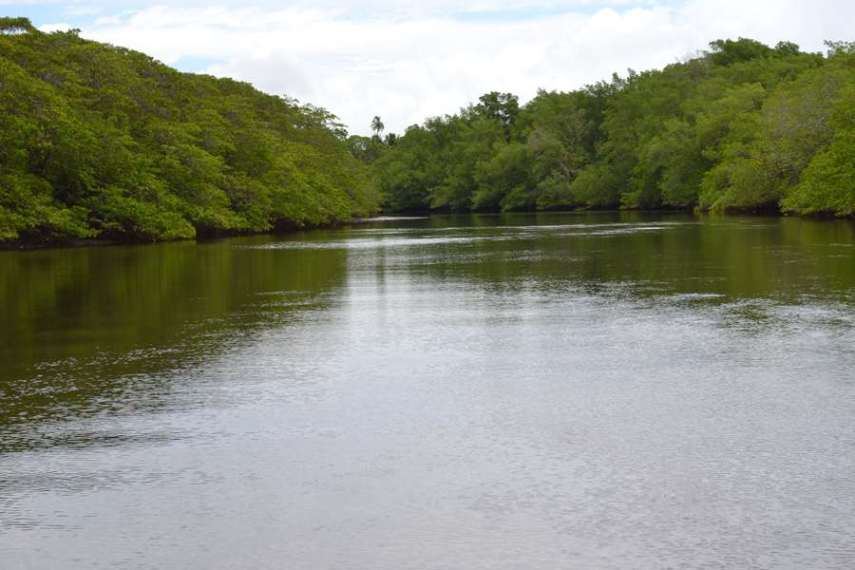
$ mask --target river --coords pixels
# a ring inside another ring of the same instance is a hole
[[[0,569],[259,569],[854,568],[855,549],[855,222],[756,217],[695,217],[681,214],[579,213],[382,219],[339,229],[192,243],[0,252]]]

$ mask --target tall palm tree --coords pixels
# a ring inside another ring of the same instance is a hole
[[[374,132],[376,136],[380,137],[381,133],[386,129],[380,117],[375,115],[371,122],[371,128],[373,132]]]

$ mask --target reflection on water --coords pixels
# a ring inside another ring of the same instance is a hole
[[[855,226],[851,222],[615,214],[527,215],[377,219],[345,229],[187,244],[0,253],[0,568],[519,568],[734,567],[852,568],[855,551],[855,273]]]
[[[0,360],[5,364],[0,377],[0,426],[26,421],[95,414],[116,406],[127,397],[134,400],[134,408],[170,404],[169,397],[140,397],[139,392],[162,390],[146,373],[197,366],[231,345],[248,340],[258,328],[273,326],[291,317],[292,309],[326,304],[325,294],[344,283],[346,258],[341,252],[254,254],[221,242],[207,245],[171,244],[155,247],[120,247],[0,253],[0,323]],[[16,445],[18,438],[28,433],[11,430],[0,440],[0,451]]]

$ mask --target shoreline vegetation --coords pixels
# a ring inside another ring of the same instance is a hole
[[[91,239],[132,242],[157,241],[260,232],[331,224],[376,212],[380,203],[367,166],[349,153],[344,129],[327,110],[259,92],[244,82],[177,72],[141,53],[81,39],[77,31],[41,33],[25,19],[0,19],[0,188],[0,242],[52,243]]]
[[[711,42],[709,51],[659,70],[626,73],[572,92],[542,91],[524,106],[513,93],[489,93],[455,115],[433,118],[398,135],[382,136],[382,121],[375,117],[375,136],[354,141],[354,154],[370,163],[387,208],[396,211],[435,209],[491,211],[574,209],[684,210],[846,217],[855,215],[855,42],[827,42],[827,54],[805,53],[795,44],[782,42],[773,47],[743,38]]]
[[[318,107],[260,92],[244,82],[179,72],[139,52],[82,39],[77,31],[42,33],[24,18],[0,18],[0,249],[99,242],[148,242],[260,233],[336,225],[379,213],[480,212],[595,210],[650,210],[765,213],[839,217],[855,216],[855,42],[829,42],[827,54],[807,53],[788,41],[771,47],[749,39],[715,41],[708,51],[660,70],[628,73],[570,92],[543,91],[523,106],[514,94],[492,92],[455,114],[432,118],[399,134],[386,133],[380,116],[371,121],[374,136],[350,136],[334,115]]]

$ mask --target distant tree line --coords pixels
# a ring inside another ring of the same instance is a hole
[[[785,41],[773,47],[748,39],[714,41],[708,51],[693,59],[660,70],[617,76],[573,92],[540,92],[530,103],[520,106],[516,95],[492,92],[454,115],[432,118],[396,137],[376,128],[374,137],[351,137],[349,141],[353,154],[370,165],[388,211],[480,211],[591,208],[659,209],[670,208],[722,211],[770,211],[847,216],[855,214],[855,43],[829,42],[827,55],[802,52],[797,45]]]

